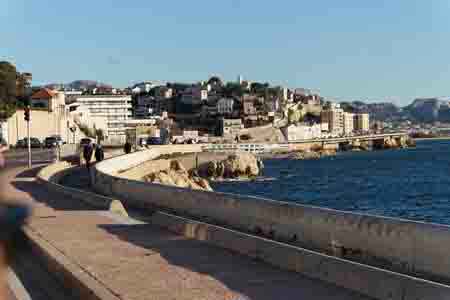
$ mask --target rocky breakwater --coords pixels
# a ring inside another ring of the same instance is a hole
[[[166,185],[173,186],[188,188],[198,190],[203,190],[212,191],[211,187],[206,179],[197,176],[192,172],[188,172],[180,162],[176,160],[172,160],[168,169],[149,174],[143,177],[143,181],[148,182]]]
[[[320,150],[316,151],[303,151],[295,152],[292,157],[294,159],[302,160],[315,159],[319,159],[324,157],[335,156],[336,154],[336,150]]]
[[[389,138],[385,139],[384,142],[383,148],[386,149],[393,149],[402,148],[415,147],[415,145],[416,145],[414,140],[408,137],[409,138],[403,138],[399,139]]]
[[[253,178],[261,174],[264,167],[263,162],[251,153],[241,152],[230,154],[225,160],[213,160],[200,166],[194,173],[198,174],[200,177],[214,179],[240,179]]]

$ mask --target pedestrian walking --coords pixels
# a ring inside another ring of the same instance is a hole
[[[85,160],[87,169],[90,170],[90,166],[92,155],[94,150],[93,148],[93,144],[90,142],[84,146],[83,152],[83,156]]]
[[[124,146],[124,152],[127,154],[131,153],[132,146],[130,142],[128,141],[127,141]]]
[[[95,150],[95,155],[94,153],[96,161],[99,162],[103,160],[104,158],[104,151],[102,145],[98,144]]]

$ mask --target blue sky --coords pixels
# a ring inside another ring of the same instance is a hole
[[[239,73],[249,80],[264,81],[294,87],[318,88],[323,95],[340,99],[388,100],[403,105],[418,96],[446,96],[450,94],[450,3],[444,0],[422,1],[407,0],[373,1],[348,0],[336,1],[267,0],[175,1],[171,0],[159,1],[136,0],[132,1],[94,0],[61,1],[53,0],[0,0],[0,59],[14,62],[21,71],[32,71],[35,84],[54,82],[67,82],[78,79],[93,79],[123,87],[142,80],[199,81],[215,73],[227,80],[234,80]]]

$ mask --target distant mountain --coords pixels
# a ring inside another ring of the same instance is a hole
[[[360,101],[346,102],[341,102],[341,105],[345,111],[357,113],[367,112],[371,115],[371,119],[383,121],[390,121],[409,120],[416,123],[432,123],[438,121],[448,123],[450,122],[450,109],[449,100],[438,98],[416,98],[411,104],[404,107],[399,107],[391,103],[365,103]]]
[[[81,90],[99,88],[112,88],[112,86],[107,84],[92,80],[77,80],[72,82],[65,84],[54,83],[45,85],[44,87],[58,89],[68,89]]]
[[[399,107],[391,103],[366,103],[359,101],[354,101],[352,102],[340,102],[341,106],[345,111],[357,113],[369,113],[372,119],[383,121],[398,119],[403,117],[402,108]]]
[[[404,110],[410,114],[413,119],[420,122],[433,122],[437,121],[444,122],[450,122],[450,110],[449,101],[441,100],[437,98],[419,98],[414,100],[411,104],[407,106]]]

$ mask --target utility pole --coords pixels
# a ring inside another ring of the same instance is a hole
[[[27,123],[27,139],[28,157],[28,168],[31,168],[32,166],[31,150],[30,135],[30,106],[26,106],[24,112],[24,119]]]

